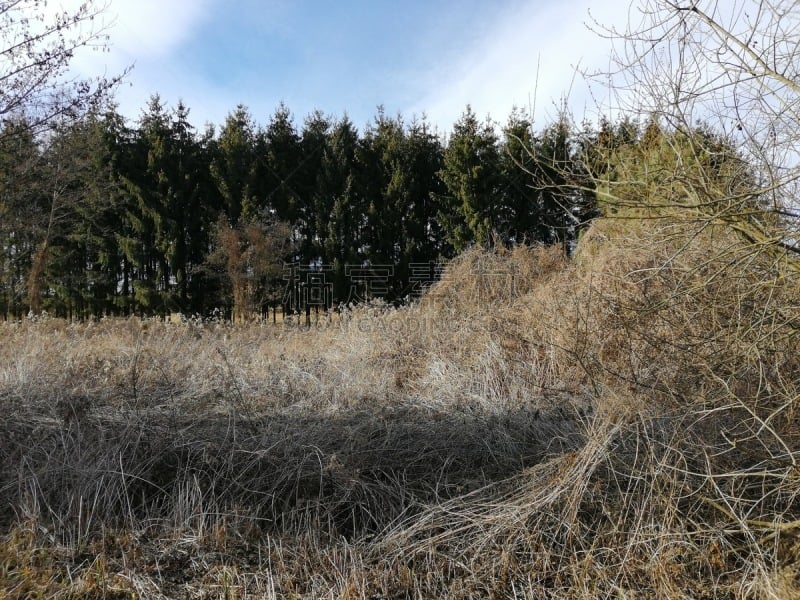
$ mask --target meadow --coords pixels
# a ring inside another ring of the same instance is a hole
[[[50,319],[0,324],[0,587],[5,597],[68,598],[791,598],[800,593],[800,430],[798,426],[800,290],[796,267],[746,243],[723,227],[660,220],[622,221],[600,217],[588,230],[569,259],[557,248],[475,249],[462,254],[417,304],[397,309],[376,302],[307,327],[266,323],[240,326],[201,320],[177,324],[136,318],[73,323]]]

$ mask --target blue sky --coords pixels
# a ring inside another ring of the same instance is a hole
[[[238,103],[248,106],[256,121],[265,125],[281,101],[289,107],[298,123],[315,108],[338,117],[346,112],[360,130],[373,119],[380,104],[391,116],[401,112],[407,120],[423,114],[444,133],[470,103],[478,115],[504,123],[514,105],[533,112],[538,124],[550,121],[560,98],[568,94],[576,117],[594,113],[594,101],[575,68],[607,68],[609,43],[586,29],[589,12],[606,23],[624,24],[627,8],[612,0],[601,2],[586,0],[369,0],[111,0],[103,18],[109,21],[110,53],[87,52],[76,57],[75,68],[84,74],[117,73],[130,63],[135,66],[116,95],[122,114],[135,121],[151,94],[158,92],[171,107],[181,98],[190,109],[191,122],[200,129],[207,121],[219,125]],[[69,8],[79,0],[64,0],[50,4]]]

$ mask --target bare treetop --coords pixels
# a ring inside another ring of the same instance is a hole
[[[109,78],[99,76],[91,79],[79,78],[70,73],[69,66],[76,52],[85,47],[104,52],[108,43],[107,26],[99,16],[108,8],[108,1],[86,0],[71,11],[53,11],[44,0],[0,0],[0,118],[3,122],[24,120],[33,130],[41,130],[59,121],[76,118],[103,98],[119,80],[120,76]]]
[[[786,234],[783,241],[796,248],[800,170],[800,15],[797,2],[792,0],[737,0],[731,3],[712,0],[641,0],[631,4],[628,26],[624,31],[595,22],[594,29],[614,42],[609,72],[592,74],[600,85],[609,85],[614,108],[628,114],[633,113],[653,118],[676,130],[689,132],[701,125],[709,127],[730,141],[756,177],[757,194],[761,202],[786,219]]]

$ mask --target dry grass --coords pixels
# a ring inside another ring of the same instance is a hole
[[[306,328],[118,321],[78,324],[48,321],[0,326],[0,496],[0,587],[9,596],[73,597],[518,598],[678,597],[789,598],[800,592],[800,428],[798,424],[800,285],[773,259],[719,229],[695,224],[643,222],[633,226],[599,219],[583,240],[573,261],[543,248],[464,254],[419,305],[397,311],[377,304]]]

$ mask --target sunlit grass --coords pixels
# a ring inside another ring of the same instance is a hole
[[[70,324],[50,319],[0,325],[0,495],[0,588],[11,597],[94,597],[512,598],[681,597],[792,597],[800,574],[797,399],[800,374],[796,331],[799,285],[774,275],[768,260],[723,236],[688,232],[658,225],[633,229],[600,219],[586,235],[572,261],[547,248],[467,253],[451,265],[442,280],[419,304],[399,310],[377,303],[304,326],[266,324],[235,327],[217,322],[166,323],[133,319]]]

